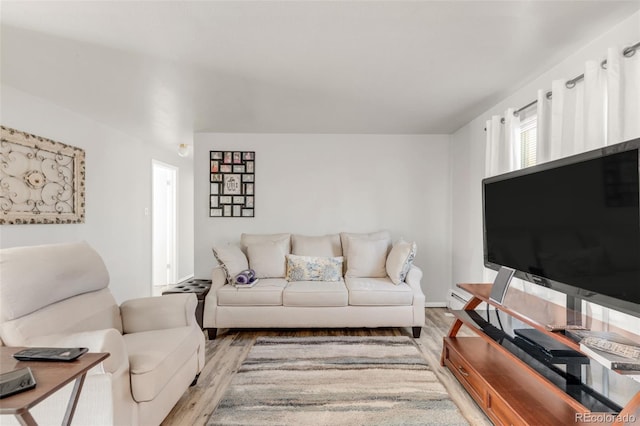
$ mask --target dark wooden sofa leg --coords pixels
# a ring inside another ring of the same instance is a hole
[[[215,340],[217,335],[217,329],[215,328],[209,328],[207,329],[208,335],[209,340]]]
[[[200,373],[198,373],[195,377],[191,384],[190,385],[190,386],[194,386],[196,385],[200,375]]]
[[[416,326],[414,327],[412,327],[413,335],[414,338],[419,338],[421,334],[422,327]]]

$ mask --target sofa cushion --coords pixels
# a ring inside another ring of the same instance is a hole
[[[254,270],[257,278],[284,278],[286,275],[286,248],[284,242],[265,241],[260,243],[252,243],[247,246],[247,251],[250,268]]]
[[[293,234],[291,237],[292,249],[291,253],[296,255],[305,256],[336,257],[342,256],[343,254],[340,238],[339,234],[333,234],[321,236],[306,236]]]
[[[289,283],[283,292],[283,306],[314,307],[327,307],[348,306],[348,293],[343,280],[334,282],[312,281],[298,281]]]
[[[389,251],[391,248],[391,234],[387,231],[377,231],[379,232],[365,233],[345,233],[347,232],[340,233],[340,236],[344,261],[344,270],[346,271],[348,268],[348,255],[350,239],[353,238],[370,239],[377,240],[384,239],[388,239],[389,247]]]
[[[10,321],[0,322],[0,337],[6,346],[33,346],[27,342],[34,337],[56,334],[66,334],[113,328],[122,333],[122,327],[120,310],[108,288],[69,298],[45,307],[35,312]]]
[[[213,253],[225,272],[228,284],[232,282],[234,277],[240,272],[249,268],[248,260],[245,254],[238,245],[228,244],[228,245],[213,247]]]
[[[389,240],[385,238],[381,239],[357,238],[349,238],[349,247],[348,252],[349,262],[345,276],[356,277],[375,277],[382,278],[387,276],[386,267],[386,261],[388,253],[389,244]]]
[[[247,246],[254,244],[258,244],[266,242],[273,242],[278,244],[282,244],[285,254],[291,253],[291,234],[286,233],[276,234],[248,234],[242,233],[240,240],[241,249],[247,254]]]
[[[287,273],[286,277],[287,281],[340,281],[342,278],[342,269],[343,259],[341,256],[337,257],[325,257],[307,256],[287,255]]]
[[[133,398],[138,402],[151,401],[157,396],[181,366],[188,362],[198,346],[192,341],[197,338],[193,331],[193,327],[181,327],[177,328],[158,330],[123,335],[129,358],[131,381],[131,390]]]
[[[0,250],[0,274],[2,281],[0,288],[0,315],[2,320],[13,320],[55,303],[75,296],[100,290],[106,288],[109,283],[109,275],[105,265],[99,254],[85,242],[78,242],[9,248]]]
[[[274,279],[260,279],[252,288],[237,288],[231,285],[224,285],[217,290],[217,298],[219,306],[280,306],[284,303],[282,293],[287,284],[287,280],[280,278]]]
[[[403,306],[412,305],[413,301],[413,292],[410,286],[404,282],[395,286],[389,278],[375,278],[345,277],[345,283],[349,293],[349,305],[358,306]]]
[[[405,280],[408,271],[412,264],[416,254],[417,248],[415,242],[407,242],[401,239],[394,244],[386,260],[386,268],[387,274],[394,284],[399,284]]]

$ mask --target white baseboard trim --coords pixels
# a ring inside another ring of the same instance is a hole
[[[425,302],[425,308],[443,307],[447,307],[447,304],[444,302]]]

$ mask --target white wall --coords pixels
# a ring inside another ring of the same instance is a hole
[[[601,60],[605,58],[608,47],[616,46],[621,50],[640,41],[640,11],[596,39],[591,41],[585,40],[585,46],[562,62],[522,88],[451,135],[453,158],[452,164],[453,220],[452,246],[453,260],[452,270],[453,284],[463,282],[482,282],[486,280],[483,264],[482,213],[481,181],[484,176],[485,150],[485,122],[493,115],[502,115],[508,107],[520,108],[536,98],[537,89],[550,90],[552,80],[563,78],[572,78],[582,73],[585,61],[591,59]],[[553,293],[531,284],[530,290],[550,298],[554,297]]]
[[[202,133],[195,135],[195,277],[208,277],[216,263],[211,250],[214,245],[238,241],[241,233],[265,233],[286,232],[313,235],[342,232],[369,232],[387,228],[395,239],[401,238],[415,240],[418,246],[416,264],[424,270],[423,286],[428,302],[445,302],[450,280],[450,193],[449,137],[439,135],[408,136],[358,135],[227,134]],[[256,152],[256,218],[208,218],[209,182],[209,150],[243,150]]]
[[[462,128],[451,136],[452,168],[452,286],[458,283],[482,282],[483,257],[482,226],[482,204],[481,181],[484,171],[484,141],[477,138],[478,126],[470,124]],[[480,135],[484,137],[484,132],[480,126]]]
[[[151,159],[155,158],[179,167],[179,218],[179,276],[191,276],[193,269],[193,164],[191,159],[182,159],[172,152],[132,137],[40,98],[28,94],[3,84],[0,100],[3,125],[85,149],[86,156],[86,219],[84,224],[46,225],[0,225],[0,247],[7,247],[86,240],[102,255],[110,274],[112,292],[119,302],[131,298],[151,295],[151,216],[145,215],[145,208],[151,208]]]

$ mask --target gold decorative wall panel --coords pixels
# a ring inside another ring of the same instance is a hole
[[[15,224],[44,224],[83,223],[85,216],[85,153],[82,149],[0,125],[0,225]]]

